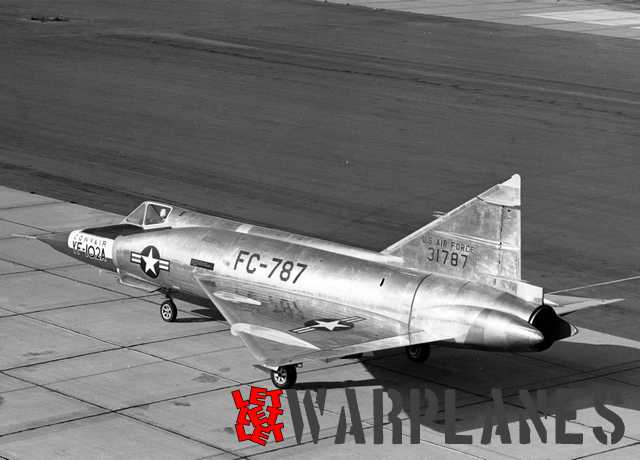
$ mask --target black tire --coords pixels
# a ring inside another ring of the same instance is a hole
[[[421,344],[415,345],[406,346],[405,349],[406,354],[410,361],[418,363],[423,363],[429,358],[430,354],[430,346],[427,344]]]
[[[289,365],[280,367],[276,370],[271,370],[271,379],[274,386],[280,389],[286,389],[291,388],[295,385],[297,377],[297,371],[295,365]]]
[[[171,299],[167,299],[161,303],[160,308],[160,314],[163,321],[168,322],[175,322],[177,315],[177,309],[174,303]]]

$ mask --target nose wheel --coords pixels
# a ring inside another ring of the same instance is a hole
[[[173,301],[169,298],[168,298],[162,302],[160,306],[160,314],[163,321],[168,322],[175,322],[177,315],[177,309]]]
[[[274,386],[280,389],[286,389],[290,388],[294,386],[296,382],[297,376],[296,365],[288,365],[279,367],[275,370],[271,370],[271,379]]]
[[[421,344],[417,345],[410,345],[405,347],[406,354],[410,361],[418,363],[422,363],[426,361],[429,357],[430,353],[430,346],[427,344]]]

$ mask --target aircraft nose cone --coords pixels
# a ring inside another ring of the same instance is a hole
[[[69,254],[71,250],[68,245],[69,236],[71,232],[57,232],[41,235],[37,235],[36,239],[50,246],[56,250],[63,253]]]

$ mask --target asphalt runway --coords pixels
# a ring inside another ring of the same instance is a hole
[[[95,208],[96,216],[105,211],[124,215],[144,199],[158,199],[213,213],[379,250],[432,219],[432,212],[448,210],[517,171],[523,176],[524,238],[523,272],[527,280],[553,291],[639,276],[640,158],[637,153],[640,110],[640,51],[635,40],[303,1],[101,2],[26,2],[0,4],[0,185]],[[470,430],[482,429],[477,418],[492,386],[505,388],[578,387],[580,411],[593,412],[588,396],[601,386],[612,386],[623,395],[628,448],[609,452],[629,459],[637,447],[638,367],[638,280],[575,290],[576,295],[626,298],[622,303],[576,313],[572,317],[587,342],[560,344],[539,356],[503,355],[444,351],[418,370],[392,357],[337,367],[312,381],[339,390],[345,385],[363,389],[424,383],[463,391],[464,425]],[[158,425],[191,446],[184,457],[203,455],[202,446],[233,456],[237,447],[186,426],[172,426],[167,400],[200,391],[217,395],[204,404],[213,410],[224,406],[205,376],[203,387],[113,403],[108,397],[93,399],[71,387],[65,395],[98,404],[83,416],[107,413],[106,429],[121,432],[140,420],[118,418],[144,404],[159,408],[145,429]],[[49,253],[27,252],[10,236],[14,225],[51,229],[48,213],[40,226],[36,214],[23,218],[24,196],[0,204],[5,227],[0,257],[7,266],[4,292],[28,291],[30,276],[45,276],[52,291],[68,289],[55,283],[61,273],[47,274]],[[574,458],[609,450],[591,439],[582,449],[520,447],[511,451],[494,446],[447,450],[452,455]],[[153,335],[157,312],[150,299],[131,323],[149,328],[141,341],[108,339],[112,318],[97,318],[105,330],[85,332],[123,347],[170,339]],[[68,424],[69,417],[50,421],[34,418],[2,430],[4,435],[33,437],[46,453],[51,429]],[[17,321],[32,310],[82,308],[88,299],[46,299],[22,312],[13,295],[4,295],[2,306]],[[1,368],[7,380],[12,368],[47,363],[47,357],[14,361]],[[423,427],[426,441],[442,446],[442,429]],[[258,380],[259,376],[234,374],[224,389]],[[213,321],[193,324],[209,335],[225,328]],[[346,452],[306,446],[312,458]],[[41,22],[31,16],[63,15],[69,21]],[[36,379],[28,384],[53,392],[49,379]],[[192,365],[207,375],[220,374],[204,362]],[[69,344],[57,359],[76,360]],[[33,343],[13,342],[10,356]],[[80,354],[105,349],[85,343]],[[62,260],[52,271],[72,269]],[[67,318],[45,320],[67,327]],[[196,319],[208,316],[184,306]],[[355,447],[347,455],[374,451]],[[123,302],[141,295],[126,291]],[[129,381],[147,382],[154,374]],[[20,285],[10,277],[28,277]],[[235,363],[236,353],[223,357]],[[25,325],[34,341],[39,336]]]

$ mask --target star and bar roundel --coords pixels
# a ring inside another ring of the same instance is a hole
[[[337,319],[328,319],[326,318],[309,320],[305,322],[303,327],[293,329],[290,331],[299,334],[300,334],[317,330],[322,330],[331,332],[351,329],[355,326],[353,323],[365,320],[365,318],[354,316],[349,318]]]
[[[135,264],[139,264],[143,272],[148,276],[152,278],[157,278],[161,270],[168,271],[170,270],[170,261],[161,258],[158,250],[154,245],[149,245],[143,249],[140,253],[132,251],[130,254],[130,261]]]

